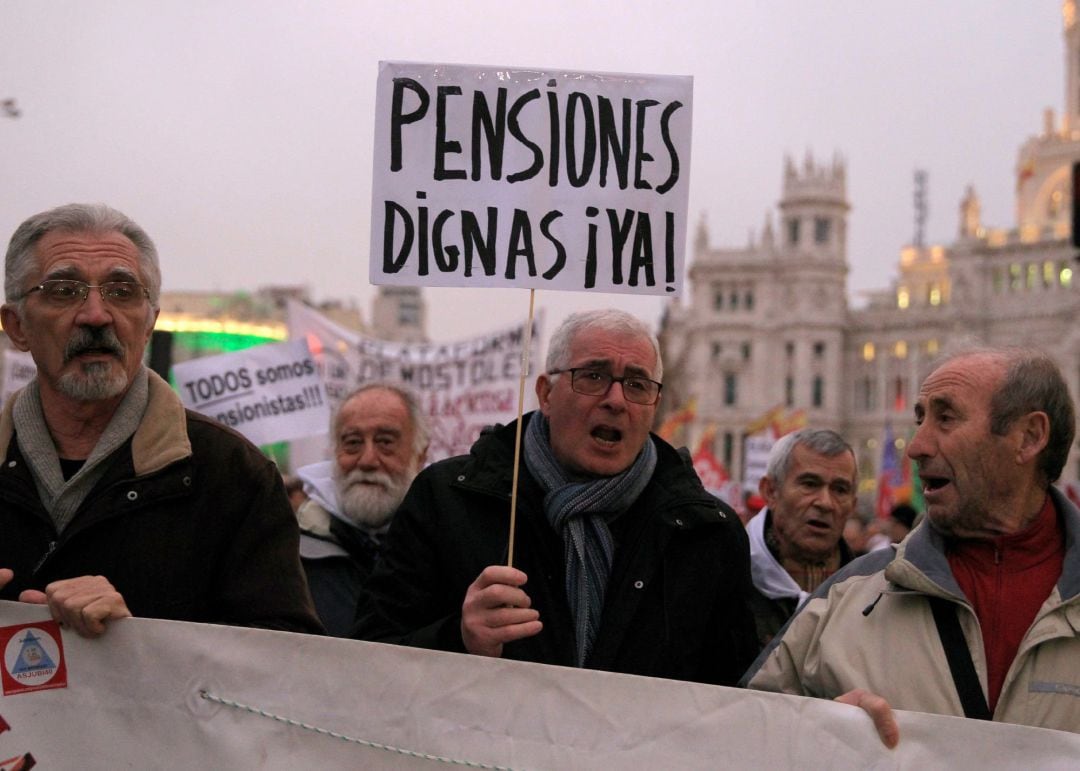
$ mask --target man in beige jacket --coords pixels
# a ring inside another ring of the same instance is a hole
[[[753,688],[827,698],[862,707],[870,714],[885,744],[895,746],[899,735],[892,708],[985,719],[1080,732],[1080,512],[1051,485],[1062,472],[1075,435],[1075,408],[1061,372],[1049,357],[1032,349],[970,349],[945,359],[924,381],[915,406],[916,430],[907,454],[919,464],[928,518],[897,547],[869,554],[840,571],[811,598],[744,676],[743,682]]]

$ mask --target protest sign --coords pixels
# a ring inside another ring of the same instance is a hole
[[[3,353],[3,378],[0,387],[0,406],[15,392],[31,381],[36,375],[36,366],[30,353],[8,348],[4,348]]]
[[[692,112],[692,78],[380,61],[377,87],[369,281],[374,284],[462,287],[507,287],[675,295],[681,290],[685,252]]]
[[[766,475],[768,461],[773,445],[782,437],[792,432],[806,427],[806,415],[804,410],[789,411],[784,406],[776,406],[754,420],[746,428],[743,445],[743,485],[745,490],[757,491],[761,477]]]
[[[744,438],[744,463],[743,486],[745,490],[756,490],[760,481],[766,474],[769,455],[777,439],[771,428],[767,428],[758,433]]]
[[[174,364],[172,372],[180,397],[186,406],[238,431],[255,444],[261,445],[324,433],[329,421],[330,409],[316,364],[304,340],[258,346],[233,353],[199,358]]]
[[[1073,769],[1080,754],[1080,734],[909,712],[896,713],[902,738],[896,750],[885,749],[863,710],[830,701],[292,633],[136,618],[112,622],[102,638],[87,640],[50,623],[45,607],[0,601],[0,634],[10,639],[3,665],[8,672],[20,669],[28,634],[50,660],[34,659],[32,678],[46,687],[0,695],[0,721],[9,727],[0,737],[5,757],[31,755],[42,768],[363,768],[426,769],[448,767],[559,769],[874,768]]]
[[[369,381],[389,381],[404,384],[417,394],[422,408],[430,419],[430,444],[427,458],[429,462],[468,452],[484,427],[499,423],[508,423],[516,419],[521,356],[525,339],[525,324],[514,325],[479,337],[451,343],[395,343],[362,336],[338,325],[302,303],[288,301],[289,336],[295,340],[306,340],[324,382],[330,404],[335,407],[348,392]],[[531,360],[537,357],[538,321],[533,330]]]

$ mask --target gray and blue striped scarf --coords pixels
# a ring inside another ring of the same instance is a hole
[[[524,438],[524,457],[527,468],[545,491],[544,511],[552,526],[563,537],[566,566],[566,593],[575,628],[577,666],[584,666],[599,629],[606,588],[614,557],[614,542],[607,522],[630,507],[651,480],[657,461],[656,445],[649,438],[631,466],[620,474],[583,481],[572,481],[553,455],[547,418],[538,410],[531,417]]]

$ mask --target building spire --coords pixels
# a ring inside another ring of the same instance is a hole
[[[969,184],[961,201],[960,208],[959,239],[977,238],[982,230],[981,219],[981,204],[973,185]]]
[[[1080,26],[1077,22],[1077,8],[1075,0],[1064,0],[1062,7],[1065,49],[1065,86],[1066,90],[1064,128],[1067,136],[1076,130],[1080,130]]]

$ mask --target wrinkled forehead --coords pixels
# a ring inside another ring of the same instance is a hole
[[[655,371],[656,363],[656,353],[652,344],[648,337],[634,332],[593,327],[586,327],[575,335],[570,346],[571,366],[621,367],[642,374],[649,375]]]
[[[49,278],[82,278],[89,275],[95,278],[118,277],[143,279],[137,246],[126,236],[117,232],[52,231],[42,236],[34,245],[34,253],[40,275]]]
[[[335,430],[340,434],[359,431],[391,430],[401,433],[409,433],[412,429],[412,418],[405,400],[393,390],[381,388],[373,388],[354,395],[343,405],[338,413]]]
[[[933,371],[924,381],[919,391],[918,402],[924,406],[926,402],[938,398],[947,398],[954,401],[975,402],[988,402],[999,385],[1005,373],[1005,361],[1000,357],[989,354],[973,354],[948,361]]]

